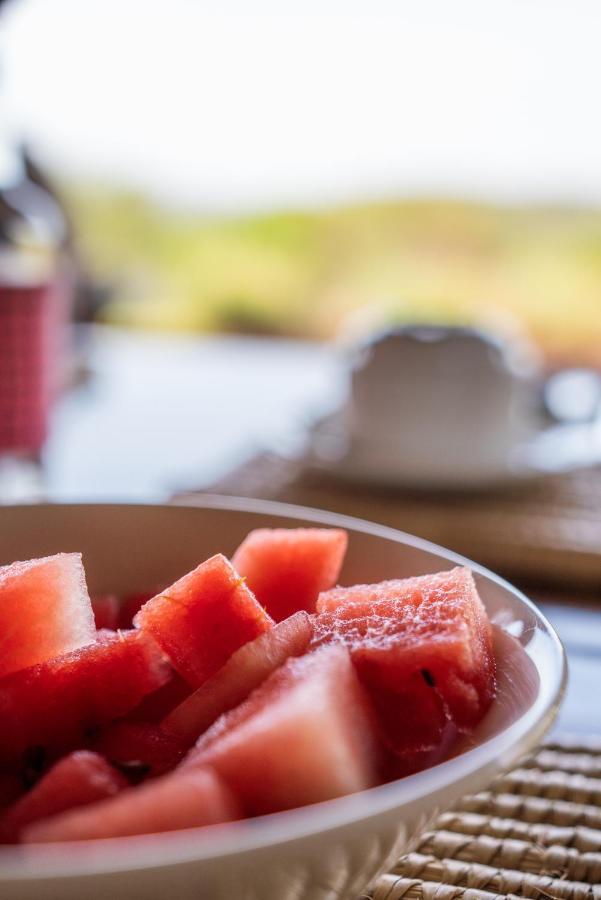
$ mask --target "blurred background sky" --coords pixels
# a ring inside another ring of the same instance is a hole
[[[7,7],[2,33],[3,75],[9,114],[56,169],[71,175],[106,178],[153,192],[164,199],[214,210],[239,210],[397,194],[443,193],[507,201],[542,199],[592,204],[601,201],[601,124],[598,113],[598,90],[601,79],[599,40],[601,13],[597,0],[509,0],[502,2],[412,0],[308,0],[297,6],[268,0],[108,0],[98,3],[69,0],[22,0]]]
[[[507,0],[501,3],[379,0],[307,0],[297,7],[268,0],[168,0],[7,0],[0,27],[2,126],[24,140],[63,193],[83,266],[105,302],[97,314],[102,321],[124,326],[195,332],[222,331],[329,339],[360,323],[363,329],[417,320],[467,324],[528,333],[553,367],[577,364],[601,367],[601,124],[599,112],[601,8],[595,0]]]

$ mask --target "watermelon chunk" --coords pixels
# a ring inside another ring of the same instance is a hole
[[[158,643],[170,659],[175,669],[194,687],[198,687],[219,669],[236,649],[272,627],[273,623],[225,557],[220,554],[211,558],[145,604],[135,617],[134,624]]]
[[[249,587],[275,621],[280,621],[300,610],[314,612],[317,598],[320,592],[332,587],[338,578],[347,546],[347,535],[344,530],[312,528],[283,529],[259,529],[251,531],[236,551],[232,560],[234,567],[246,580]]]
[[[95,625],[80,554],[70,553],[15,563],[0,568],[0,677],[42,662],[62,653],[79,648],[93,641],[95,637]]]
[[[35,821],[46,818],[76,807],[80,807],[113,796],[127,786],[127,781],[98,754],[87,751],[77,751],[63,758],[52,767],[39,782],[12,807],[0,821],[0,839],[6,842],[16,840],[24,827]]]
[[[490,624],[469,569],[459,567],[452,570],[426,576],[334,589],[319,597],[314,646],[333,641],[344,643],[349,649],[360,677],[369,690],[389,741],[396,753],[409,759],[413,753],[415,764],[423,764],[424,756],[448,740],[450,724],[460,731],[472,729],[490,705],[495,692],[495,670]]]
[[[313,627],[310,616],[304,612],[299,612],[235,651],[222,668],[169,714],[163,722],[163,729],[175,735],[189,746],[222,714],[238,705],[274,671],[290,657],[299,656],[305,652],[313,634]]]
[[[113,634],[107,633],[93,644],[7,676],[0,681],[0,720],[3,726],[0,736],[0,762],[19,762],[29,748],[35,748],[51,757],[58,752],[75,748],[90,730],[125,714],[135,707],[145,695],[161,686],[170,676],[170,669],[156,645],[141,632],[132,631]]]
[[[119,795],[84,808],[71,811],[32,825],[23,831],[22,840],[26,843],[82,840],[161,832],[228,822],[240,818],[240,811],[236,800],[218,776],[208,769],[199,768],[193,770],[176,772],[126,791]]]
[[[354,670],[348,653],[344,647],[329,646],[303,657],[291,659],[269,677],[245,702],[223,716],[203,735],[182,764],[184,769],[200,765],[213,767],[240,799],[248,814],[261,814],[284,810],[334,798],[372,786],[376,783],[378,751],[371,706]]]
[[[118,769],[134,782],[162,774],[173,768],[183,757],[187,747],[181,739],[163,731],[159,725],[144,722],[119,720],[106,726],[94,742],[94,749],[105,757]]]

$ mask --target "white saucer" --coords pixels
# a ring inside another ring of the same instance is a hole
[[[403,453],[403,447],[366,437],[359,442],[349,440],[341,413],[336,413],[315,424],[310,432],[308,447],[304,459],[308,468],[326,472],[348,481],[370,485],[424,489],[475,490],[532,480],[590,467],[601,464],[601,419],[593,423],[557,425],[536,431],[529,440],[515,445],[503,460],[488,463],[484,458],[475,464],[473,457],[465,467],[455,464],[451,467],[446,462],[443,448],[439,459],[410,457]]]

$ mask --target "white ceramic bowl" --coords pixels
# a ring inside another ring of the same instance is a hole
[[[134,838],[29,848],[4,848],[0,853],[0,897],[5,900],[168,900],[323,900],[358,897],[372,879],[404,851],[433,818],[463,794],[481,789],[539,741],[554,720],[563,692],[567,669],[561,644],[549,624],[531,602],[508,583],[479,566],[471,564],[490,616],[496,625],[496,651],[499,675],[498,697],[470,746],[453,758],[413,776],[334,801],[236,824]],[[91,592],[143,589],[180,575],[214,552],[231,553],[249,529],[260,526],[328,525],[345,527],[349,533],[349,551],[340,583],[367,582],[446,569],[465,560],[441,548],[392,529],[333,514],[267,502],[212,497],[193,506],[113,505],[56,505],[0,507],[0,563],[63,551],[82,550]]]

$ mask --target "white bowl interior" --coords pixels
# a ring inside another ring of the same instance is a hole
[[[18,879],[53,873],[122,870],[201,859],[214,860],[232,854],[251,853],[359,821],[368,821],[379,814],[398,814],[401,809],[413,809],[428,796],[453,797],[449,785],[477,786],[532,746],[553,721],[565,682],[565,660],[559,640],[543,616],[519,591],[481,567],[471,563],[481,594],[494,625],[499,681],[498,699],[472,739],[462,745],[461,754],[414,776],[346,798],[237,825],[204,829],[201,841],[196,830],[78,845],[76,856],[66,845],[28,851],[9,849],[0,851],[0,886],[4,877]],[[0,507],[0,564],[65,551],[82,551],[90,592],[145,590],[170,582],[215,552],[231,553],[251,528],[270,526],[330,525],[345,527],[349,533],[349,550],[340,583],[370,582],[431,572],[467,562],[461,557],[401,532],[342,516],[269,502],[210,497],[193,506],[95,504]]]

